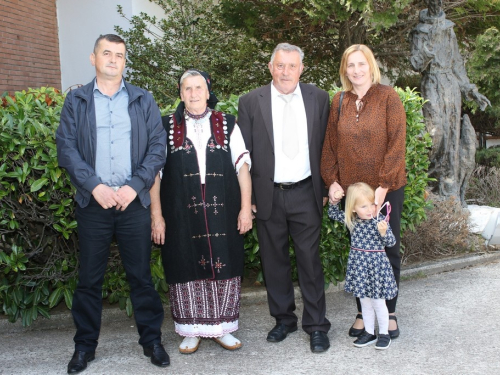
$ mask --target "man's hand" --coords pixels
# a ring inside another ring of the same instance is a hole
[[[123,203],[123,199],[110,187],[103,184],[99,184],[93,189],[92,194],[96,200],[104,209],[108,209],[114,207]]]
[[[344,191],[340,185],[336,182],[334,182],[334,183],[330,185],[328,195],[330,203],[334,204],[338,204],[344,195]]]
[[[257,212],[257,210],[256,205],[251,205],[252,217],[252,219],[255,219],[255,215]]]
[[[129,186],[127,185],[123,185],[117,192],[117,194],[120,198],[120,202],[116,205],[116,209],[119,210],[124,211],[128,206],[137,196],[137,194],[135,190]]]

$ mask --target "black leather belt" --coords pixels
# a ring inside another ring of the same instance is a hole
[[[289,182],[291,183],[286,182],[278,183],[274,183],[274,187],[280,188],[282,190],[287,190],[292,189],[299,186],[312,179],[312,177],[310,176],[298,182]]]

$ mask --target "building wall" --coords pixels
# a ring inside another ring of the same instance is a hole
[[[30,87],[52,86],[61,89],[61,76],[56,5],[56,0],[0,0],[0,94],[6,91],[11,92],[25,90]]]

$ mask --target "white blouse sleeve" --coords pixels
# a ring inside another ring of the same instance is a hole
[[[238,175],[239,170],[244,163],[248,164],[250,171],[251,165],[251,161],[249,153],[245,145],[243,137],[240,130],[239,126],[235,124],[233,131],[230,137],[230,144],[229,144],[231,151],[231,155],[233,164]]]

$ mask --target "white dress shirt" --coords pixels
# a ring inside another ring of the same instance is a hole
[[[303,180],[311,175],[309,154],[308,139],[307,120],[304,103],[299,84],[294,91],[294,95],[290,103],[294,111],[296,121],[299,144],[299,152],[292,160],[284,154],[282,149],[283,127],[283,112],[286,102],[278,96],[281,95],[272,83],[271,85],[272,118],[273,126],[275,165],[274,182],[279,183],[297,182]]]

